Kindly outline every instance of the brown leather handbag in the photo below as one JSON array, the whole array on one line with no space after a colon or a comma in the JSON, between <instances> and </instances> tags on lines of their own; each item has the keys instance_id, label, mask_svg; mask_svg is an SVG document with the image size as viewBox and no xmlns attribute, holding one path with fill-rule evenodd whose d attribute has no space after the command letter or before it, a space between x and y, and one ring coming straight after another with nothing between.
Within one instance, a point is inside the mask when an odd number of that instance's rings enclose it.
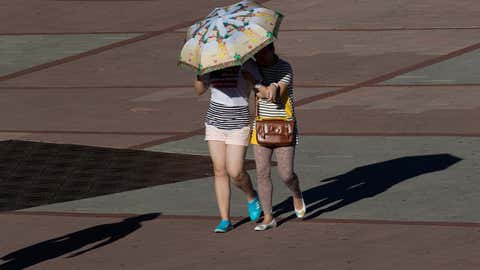
<instances>
[{"instance_id":1,"label":"brown leather handbag","mask_svg":"<svg viewBox=\"0 0 480 270\"><path fill-rule=\"evenodd\" d=\"M260 98L256 97L255 108L255 113L256 117L255 121L256 137L258 144L269 147L290 146L294 144L295 135L294 132L295 122L294 120L276 119L261 119L259 116L259 99Z\"/></svg>"}]
</instances>

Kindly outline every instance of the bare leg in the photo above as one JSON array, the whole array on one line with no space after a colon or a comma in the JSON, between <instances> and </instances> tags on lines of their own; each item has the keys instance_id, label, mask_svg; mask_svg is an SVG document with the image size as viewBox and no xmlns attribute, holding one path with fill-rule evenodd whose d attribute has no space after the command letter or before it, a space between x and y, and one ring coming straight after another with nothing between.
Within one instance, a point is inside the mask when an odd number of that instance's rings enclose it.
<instances>
[{"instance_id":1,"label":"bare leg","mask_svg":"<svg viewBox=\"0 0 480 270\"><path fill-rule=\"evenodd\" d=\"M254 150L256 166L257 181L259 197L262 207L264 214L264 219L262 223L266 224L270 223L273 219L272 210L272 190L273 190L271 178L271 165L272 149L270 148L259 145L254 145Z\"/></svg>"},{"instance_id":2,"label":"bare leg","mask_svg":"<svg viewBox=\"0 0 480 270\"><path fill-rule=\"evenodd\" d=\"M245 192L248 201L252 201L256 196L249 174L245 171L244 166L245 156L247 147L239 145L226 145L226 166L228 174L232 179L234 185L240 189Z\"/></svg>"},{"instance_id":3,"label":"bare leg","mask_svg":"<svg viewBox=\"0 0 480 270\"><path fill-rule=\"evenodd\" d=\"M220 141L208 141L209 149L214 168L215 178L214 182L215 184L215 190L219 212L222 220L230 220L230 183L226 167L226 146L224 142Z\"/></svg>"}]
</instances>

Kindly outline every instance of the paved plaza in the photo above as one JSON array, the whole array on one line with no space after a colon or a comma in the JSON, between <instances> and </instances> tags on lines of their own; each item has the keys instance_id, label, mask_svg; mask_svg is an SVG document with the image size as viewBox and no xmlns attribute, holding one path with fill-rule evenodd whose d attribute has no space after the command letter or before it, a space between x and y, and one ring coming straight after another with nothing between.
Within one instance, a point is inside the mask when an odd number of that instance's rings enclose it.
<instances>
[{"instance_id":1,"label":"paved plaza","mask_svg":"<svg viewBox=\"0 0 480 270\"><path fill-rule=\"evenodd\" d=\"M203 122L210 95L196 96L193 89L193 72L176 67L178 55L184 40L187 27L207 14L215 7L227 5L232 1L208 0L168 1L17 0L0 4L0 68L0 269L279 269L410 269L461 270L480 269L480 177L480 20L480 3L475 0L367 0L282 0L258 1L285 14L276 45L279 54L290 62L294 68L296 109L300 133L295 162L308 212L304 220L295 220L289 191L281 182L274 166L274 211L281 226L268 232L253 232L255 224L244 218L247 214L245 198L237 189L232 192L232 214L237 228L226 234L212 234L212 229L219 221L213 186L213 169L203 134ZM245 167L256 183L254 158L250 146Z\"/></svg>"}]
</instances>

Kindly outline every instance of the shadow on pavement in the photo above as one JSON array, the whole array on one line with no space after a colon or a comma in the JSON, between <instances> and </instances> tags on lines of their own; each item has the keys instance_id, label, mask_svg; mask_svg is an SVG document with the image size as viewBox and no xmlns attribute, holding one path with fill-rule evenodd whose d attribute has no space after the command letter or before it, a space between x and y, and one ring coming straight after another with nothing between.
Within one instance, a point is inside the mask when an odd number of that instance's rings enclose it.
<instances>
[{"instance_id":1,"label":"shadow on pavement","mask_svg":"<svg viewBox=\"0 0 480 270\"><path fill-rule=\"evenodd\" d=\"M307 207L307 216L303 219L311 219L317 217L323 213L332 211L356 202L365 198L372 197L385 191L396 184L423 174L444 170L463 159L449 154L435 154L433 155L409 156L372 164L356 168L346 173L320 181L324 183L303 192L303 196ZM292 198L290 197L273 207L275 217L293 211ZM297 217L292 214L278 221L279 225Z\"/></svg>"},{"instance_id":2,"label":"shadow on pavement","mask_svg":"<svg viewBox=\"0 0 480 270\"><path fill-rule=\"evenodd\" d=\"M213 166L209 156L169 153L124 149L118 149L66 144L59 144L14 140L0 141L0 211L7 211L104 195L159 185L213 176ZM254 160L246 160L245 166L247 170L255 168Z\"/></svg>"},{"instance_id":3,"label":"shadow on pavement","mask_svg":"<svg viewBox=\"0 0 480 270\"><path fill-rule=\"evenodd\" d=\"M0 269L5 270L17 270L24 269L42 262L62 256L72 252L67 258L75 257L110 244L123 238L142 227L141 222L152 220L160 216L160 213L151 213L127 218L119 222L107 224L98 225L52 239L29 246L6 255L0 259L7 261L0 265ZM93 246L83 250L80 250L88 245L98 243Z\"/></svg>"}]
</instances>

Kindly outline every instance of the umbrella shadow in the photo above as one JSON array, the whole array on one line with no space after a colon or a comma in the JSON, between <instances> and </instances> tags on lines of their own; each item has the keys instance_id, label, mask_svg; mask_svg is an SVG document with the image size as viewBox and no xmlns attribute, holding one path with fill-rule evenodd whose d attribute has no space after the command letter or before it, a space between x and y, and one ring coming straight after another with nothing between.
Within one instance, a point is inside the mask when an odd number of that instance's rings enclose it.
<instances>
[{"instance_id":1,"label":"umbrella shadow","mask_svg":"<svg viewBox=\"0 0 480 270\"><path fill-rule=\"evenodd\" d=\"M307 215L304 220L312 219L319 216L324 213L333 211L356 202L365 198L373 197L387 190L397 184L423 174L444 170L463 159L449 154L434 154L432 155L409 156L372 164L356 168L346 173L322 180L320 185L309 189L303 192L303 197L307 206ZM290 197L273 207L275 217L294 211L293 207L292 198ZM297 217L294 213L278 221L279 225Z\"/></svg>"},{"instance_id":2,"label":"umbrella shadow","mask_svg":"<svg viewBox=\"0 0 480 270\"><path fill-rule=\"evenodd\" d=\"M141 222L152 220L160 216L160 213L151 213L127 218L119 222L99 225L88 228L65 235L35 244L18 250L4 256L0 259L7 261L0 265L0 269L17 270L24 269L42 262L62 256L71 253L67 258L72 258L105 246L117 241L132 233L142 227ZM98 243L93 246L86 249L82 249L94 243Z\"/></svg>"}]
</instances>

